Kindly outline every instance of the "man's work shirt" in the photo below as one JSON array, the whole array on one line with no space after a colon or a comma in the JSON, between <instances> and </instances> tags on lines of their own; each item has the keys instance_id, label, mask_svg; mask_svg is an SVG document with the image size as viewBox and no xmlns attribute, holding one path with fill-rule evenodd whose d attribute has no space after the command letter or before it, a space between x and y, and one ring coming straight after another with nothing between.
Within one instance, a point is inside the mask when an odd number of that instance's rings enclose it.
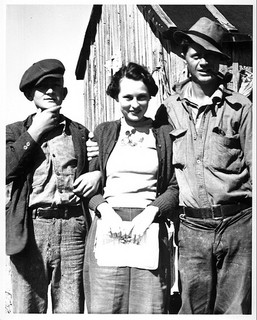
<instances>
[{"instance_id":1,"label":"man's work shirt","mask_svg":"<svg viewBox=\"0 0 257 320\"><path fill-rule=\"evenodd\" d=\"M48 134L41 145L42 153L36 164L32 180L32 190L30 196L29 205L30 207L39 206L46 207L55 206L63 204L75 205L81 201L73 192L73 183L75 178L75 174L77 166L77 159L75 155L73 143L71 134L68 131L64 121L59 126Z\"/></svg>"},{"instance_id":2,"label":"man's work shirt","mask_svg":"<svg viewBox=\"0 0 257 320\"><path fill-rule=\"evenodd\" d=\"M220 86L209 100L206 105L198 106L192 101L191 92L192 83L189 81L182 86L177 94L166 99L164 103L168 113L170 122L175 126L175 130L170 133L174 142L173 147L173 161L180 192L180 205L184 206L200 208L218 204L234 203L242 201L247 198L251 198L252 194L251 170L252 166L252 108L251 101L241 94L225 89L223 85Z\"/></svg>"}]
</instances>

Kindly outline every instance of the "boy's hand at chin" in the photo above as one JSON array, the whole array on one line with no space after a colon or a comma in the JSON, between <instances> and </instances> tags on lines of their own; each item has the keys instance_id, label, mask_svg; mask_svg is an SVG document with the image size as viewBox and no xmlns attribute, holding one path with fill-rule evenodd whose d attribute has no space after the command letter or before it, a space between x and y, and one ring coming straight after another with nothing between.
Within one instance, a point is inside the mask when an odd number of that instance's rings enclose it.
<instances>
[{"instance_id":1,"label":"boy's hand at chin","mask_svg":"<svg viewBox=\"0 0 257 320\"><path fill-rule=\"evenodd\" d=\"M34 140L38 142L43 134L51 130L57 126L59 124L60 114L59 112L61 108L61 106L54 106L43 110L39 109L33 118L33 120L32 124L28 130L28 132Z\"/></svg>"}]
</instances>

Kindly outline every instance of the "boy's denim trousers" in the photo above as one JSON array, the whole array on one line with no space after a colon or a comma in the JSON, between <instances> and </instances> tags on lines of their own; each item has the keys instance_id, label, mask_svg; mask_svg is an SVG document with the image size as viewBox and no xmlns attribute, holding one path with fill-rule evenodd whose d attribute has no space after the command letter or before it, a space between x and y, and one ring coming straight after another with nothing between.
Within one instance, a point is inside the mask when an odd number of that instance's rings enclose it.
<instances>
[{"instance_id":1,"label":"boy's denim trousers","mask_svg":"<svg viewBox=\"0 0 257 320\"><path fill-rule=\"evenodd\" d=\"M48 305L48 292L49 284L51 285L52 313L84 313L84 305L83 278L82 280L85 242L85 221L83 216L69 219L48 219L36 218L31 221L29 227L29 238L27 246L21 253L11 256L12 283L13 289L13 313L46 313Z\"/></svg>"},{"instance_id":2,"label":"boy's denim trousers","mask_svg":"<svg viewBox=\"0 0 257 320\"><path fill-rule=\"evenodd\" d=\"M233 216L223 220L187 218L183 215L180 216L180 227L178 235L179 239L179 269L181 281L182 306L179 313L182 314L251 314L251 279L252 257L252 209L248 208Z\"/></svg>"}]
</instances>

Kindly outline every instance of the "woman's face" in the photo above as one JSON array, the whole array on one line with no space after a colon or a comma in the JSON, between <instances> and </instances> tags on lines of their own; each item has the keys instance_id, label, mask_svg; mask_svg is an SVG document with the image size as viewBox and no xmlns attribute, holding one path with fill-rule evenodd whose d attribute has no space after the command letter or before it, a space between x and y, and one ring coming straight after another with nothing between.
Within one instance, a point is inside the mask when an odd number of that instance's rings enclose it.
<instances>
[{"instance_id":1,"label":"woman's face","mask_svg":"<svg viewBox=\"0 0 257 320\"><path fill-rule=\"evenodd\" d=\"M144 116L147 110L150 97L148 90L145 84L140 80L136 81L125 77L120 80L120 90L117 101L118 101L120 105L121 111L125 119L132 121L140 121Z\"/></svg>"}]
</instances>

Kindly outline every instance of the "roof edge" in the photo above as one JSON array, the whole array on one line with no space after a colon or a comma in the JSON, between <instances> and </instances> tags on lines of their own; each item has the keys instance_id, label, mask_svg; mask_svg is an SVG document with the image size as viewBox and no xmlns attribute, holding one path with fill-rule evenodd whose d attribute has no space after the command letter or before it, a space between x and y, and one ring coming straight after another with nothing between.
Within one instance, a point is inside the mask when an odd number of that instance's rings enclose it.
<instances>
[{"instance_id":1,"label":"roof edge","mask_svg":"<svg viewBox=\"0 0 257 320\"><path fill-rule=\"evenodd\" d=\"M97 25L99 22L101 18L102 10L102 5L93 5L87 29L86 30L82 46L78 60L75 72L76 79L79 80L83 80L85 76L85 74L88 58L89 60L90 52L90 46L95 42L95 38L97 29Z\"/></svg>"}]
</instances>

